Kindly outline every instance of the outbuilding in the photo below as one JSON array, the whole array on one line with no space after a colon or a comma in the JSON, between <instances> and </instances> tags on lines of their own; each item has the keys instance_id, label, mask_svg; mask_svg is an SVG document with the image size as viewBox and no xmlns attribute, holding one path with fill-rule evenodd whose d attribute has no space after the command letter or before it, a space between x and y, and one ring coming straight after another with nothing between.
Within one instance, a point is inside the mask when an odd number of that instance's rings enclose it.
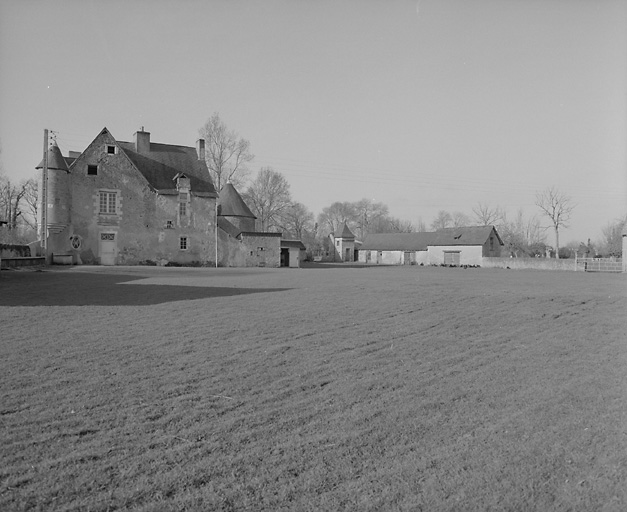
<instances>
[{"instance_id":1,"label":"outbuilding","mask_svg":"<svg viewBox=\"0 0 627 512\"><path fill-rule=\"evenodd\" d=\"M481 265L484 257L500 257L503 243L494 226L473 226L469 227L447 228L435 232L371 234L366 236L359 251L359 261L365 263L395 265L412 264L435 265Z\"/></svg>"},{"instance_id":2,"label":"outbuilding","mask_svg":"<svg viewBox=\"0 0 627 512\"><path fill-rule=\"evenodd\" d=\"M300 268L305 258L306 252L306 248L301 240L289 240L281 239L281 267Z\"/></svg>"}]
</instances>

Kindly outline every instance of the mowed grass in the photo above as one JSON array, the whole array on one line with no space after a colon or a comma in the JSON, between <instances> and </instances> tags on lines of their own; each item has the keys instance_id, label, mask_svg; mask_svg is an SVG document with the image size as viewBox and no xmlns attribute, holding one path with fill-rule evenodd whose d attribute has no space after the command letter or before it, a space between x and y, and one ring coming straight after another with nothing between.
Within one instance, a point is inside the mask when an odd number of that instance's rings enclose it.
<instances>
[{"instance_id":1,"label":"mowed grass","mask_svg":"<svg viewBox=\"0 0 627 512\"><path fill-rule=\"evenodd\" d=\"M76 269L60 272L3 272L0 278L1 363L0 370L0 510L163 510L627 510L627 275L421 267L388 268L272 269Z\"/></svg>"}]
</instances>

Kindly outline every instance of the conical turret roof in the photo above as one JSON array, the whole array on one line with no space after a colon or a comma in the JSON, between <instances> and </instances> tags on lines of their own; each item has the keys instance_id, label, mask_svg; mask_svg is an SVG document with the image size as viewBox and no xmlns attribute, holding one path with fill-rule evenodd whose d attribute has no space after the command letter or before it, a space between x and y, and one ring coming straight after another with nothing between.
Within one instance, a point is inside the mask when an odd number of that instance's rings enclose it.
<instances>
[{"instance_id":1,"label":"conical turret roof","mask_svg":"<svg viewBox=\"0 0 627 512\"><path fill-rule=\"evenodd\" d=\"M354 239L355 235L351 232L346 223L344 223L343 228L341 234L338 238L349 239Z\"/></svg>"},{"instance_id":2,"label":"conical turret roof","mask_svg":"<svg viewBox=\"0 0 627 512\"><path fill-rule=\"evenodd\" d=\"M49 147L47 156L48 160L48 169L61 170L69 172L68 168L67 163L60 150L56 143L54 143ZM44 163L43 158L40 164L35 168L40 169L44 167Z\"/></svg>"},{"instance_id":3,"label":"conical turret roof","mask_svg":"<svg viewBox=\"0 0 627 512\"><path fill-rule=\"evenodd\" d=\"M227 183L222 189L219 194L218 204L220 207L220 216L229 216L246 217L256 219L256 216L251 211L235 188L231 183Z\"/></svg>"}]
</instances>

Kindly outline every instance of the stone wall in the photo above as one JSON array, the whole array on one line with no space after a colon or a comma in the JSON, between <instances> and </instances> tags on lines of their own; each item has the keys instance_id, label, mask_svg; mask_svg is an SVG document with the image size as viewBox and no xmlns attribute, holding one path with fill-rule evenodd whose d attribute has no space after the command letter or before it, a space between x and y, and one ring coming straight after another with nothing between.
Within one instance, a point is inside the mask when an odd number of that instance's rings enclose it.
<instances>
[{"instance_id":1,"label":"stone wall","mask_svg":"<svg viewBox=\"0 0 627 512\"><path fill-rule=\"evenodd\" d=\"M523 269L552 270L565 270L576 271L575 259L532 258L501 258L484 258L480 266L487 268L498 268Z\"/></svg>"},{"instance_id":2,"label":"stone wall","mask_svg":"<svg viewBox=\"0 0 627 512\"><path fill-rule=\"evenodd\" d=\"M28 245L4 244L0 244L0 257L5 258L15 258L36 256L35 254L31 254L31 247Z\"/></svg>"}]
</instances>

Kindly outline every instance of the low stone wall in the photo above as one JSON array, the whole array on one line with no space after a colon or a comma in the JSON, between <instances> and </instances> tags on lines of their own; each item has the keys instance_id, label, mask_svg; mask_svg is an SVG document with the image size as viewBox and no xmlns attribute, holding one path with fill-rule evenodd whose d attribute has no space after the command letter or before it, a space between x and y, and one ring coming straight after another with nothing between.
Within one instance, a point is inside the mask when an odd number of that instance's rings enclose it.
<instances>
[{"instance_id":1,"label":"low stone wall","mask_svg":"<svg viewBox=\"0 0 627 512\"><path fill-rule=\"evenodd\" d=\"M554 270L559 270L576 271L576 266L575 259L530 258L508 258L484 257L482 261L481 266L485 268L500 268L521 269Z\"/></svg>"},{"instance_id":2,"label":"low stone wall","mask_svg":"<svg viewBox=\"0 0 627 512\"><path fill-rule=\"evenodd\" d=\"M0 268L4 269L21 267L45 265L46 261L45 257L32 254L31 247L28 245L4 244L0 244Z\"/></svg>"},{"instance_id":3,"label":"low stone wall","mask_svg":"<svg viewBox=\"0 0 627 512\"><path fill-rule=\"evenodd\" d=\"M0 257L5 258L14 258L27 257L36 256L33 254L31 254L31 247L28 245L4 244L0 244Z\"/></svg>"}]
</instances>

